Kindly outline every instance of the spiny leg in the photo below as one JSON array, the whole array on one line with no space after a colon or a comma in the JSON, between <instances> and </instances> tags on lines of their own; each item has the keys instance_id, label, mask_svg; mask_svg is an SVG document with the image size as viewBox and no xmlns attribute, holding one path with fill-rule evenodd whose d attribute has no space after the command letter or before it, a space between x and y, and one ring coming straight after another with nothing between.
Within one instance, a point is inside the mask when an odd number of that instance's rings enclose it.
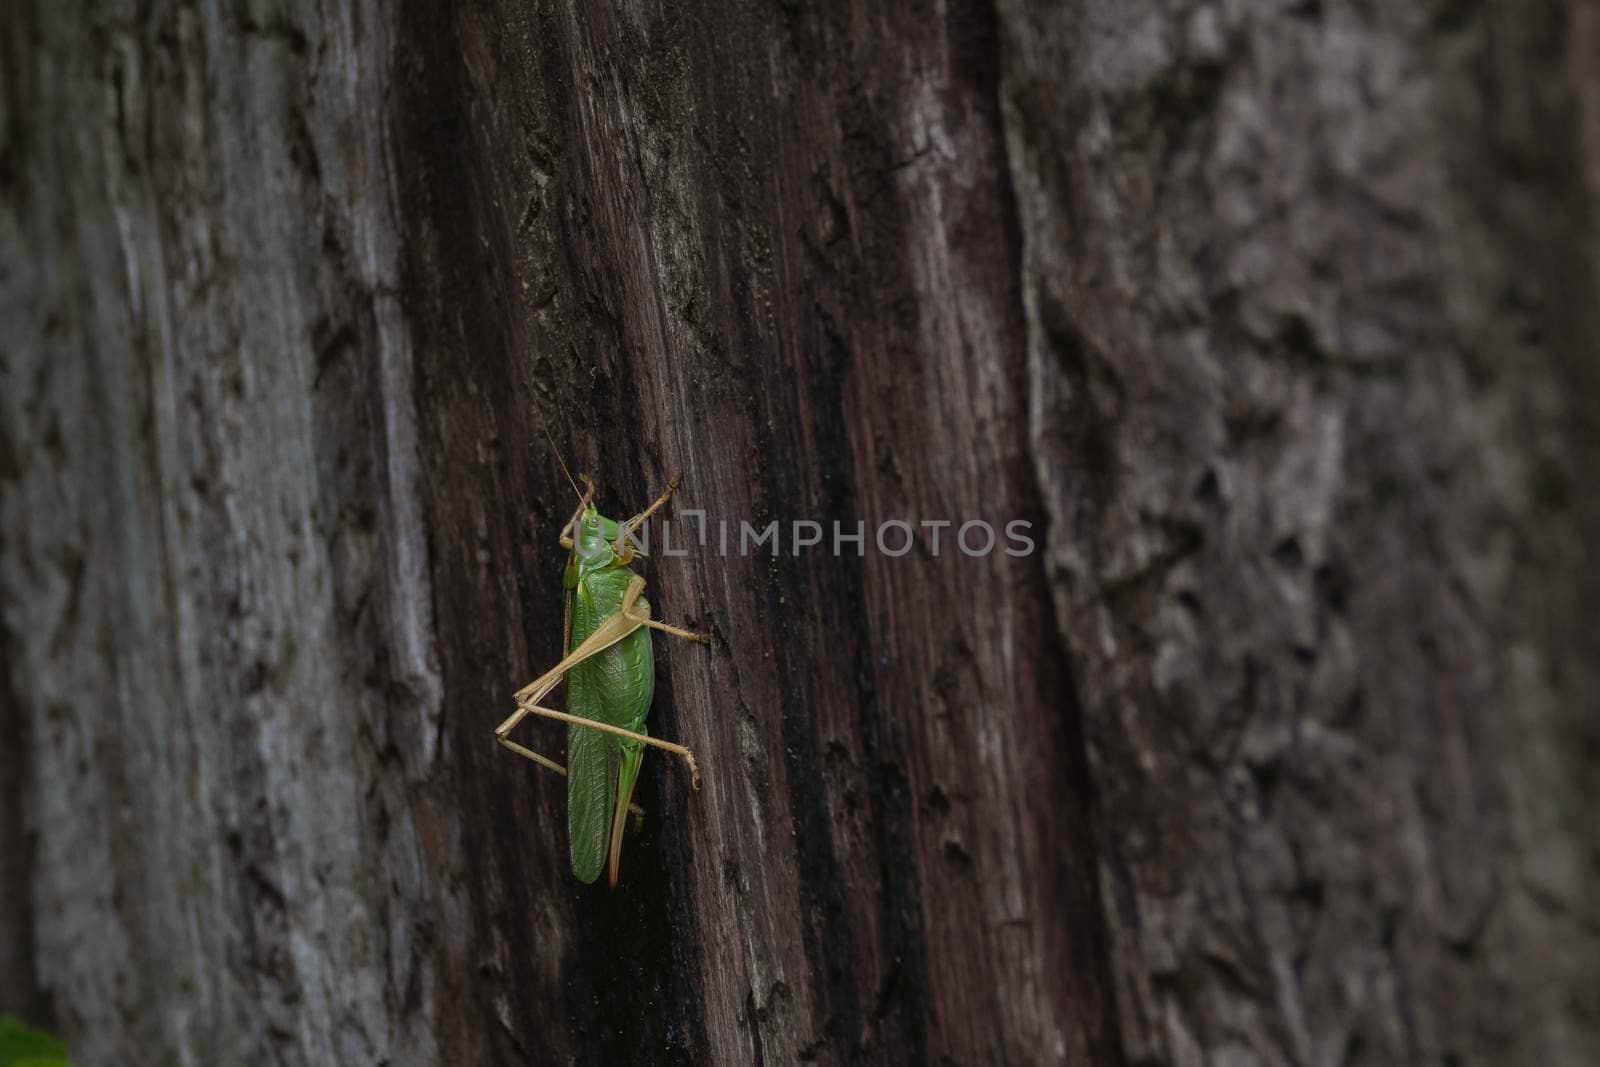
<instances>
[{"instance_id":1,"label":"spiny leg","mask_svg":"<svg viewBox=\"0 0 1600 1067\"><path fill-rule=\"evenodd\" d=\"M698 765L691 751L683 746L621 727L547 708L534 703L523 703L495 732L503 744L507 741L505 734L527 715L532 714L656 747L683 759L689 769L692 787L699 791L700 783Z\"/></svg>"},{"instance_id":2,"label":"spiny leg","mask_svg":"<svg viewBox=\"0 0 1600 1067\"><path fill-rule=\"evenodd\" d=\"M573 606L575 591L569 588L564 590L563 600L564 608L562 649L570 647L571 641Z\"/></svg>"},{"instance_id":3,"label":"spiny leg","mask_svg":"<svg viewBox=\"0 0 1600 1067\"><path fill-rule=\"evenodd\" d=\"M710 645L711 641L710 635L687 630L656 621L647 617L639 620L643 626L660 631L695 642Z\"/></svg>"},{"instance_id":4,"label":"spiny leg","mask_svg":"<svg viewBox=\"0 0 1600 1067\"><path fill-rule=\"evenodd\" d=\"M585 509L592 501L595 491L594 484L586 473L580 472L579 479L586 485L586 491L580 499L577 509L562 530L561 545L569 550L569 557L563 575L564 584L575 565L575 542L571 534L575 533L576 526ZM564 612L562 649L570 647L573 600L573 589L566 588L563 596Z\"/></svg>"},{"instance_id":5,"label":"spiny leg","mask_svg":"<svg viewBox=\"0 0 1600 1067\"><path fill-rule=\"evenodd\" d=\"M621 605L624 610L601 623L594 633L554 667L514 695L519 707L495 729L496 738L501 745L540 764L565 775L565 768L509 739L509 732L527 715L531 713L642 741L683 757L689 765L693 785L698 790L698 770L692 755L687 748L607 724L540 707L537 702L564 681L570 668L616 643L638 628L641 622L634 609L644 587L644 580L636 575L625 592Z\"/></svg>"},{"instance_id":6,"label":"spiny leg","mask_svg":"<svg viewBox=\"0 0 1600 1067\"><path fill-rule=\"evenodd\" d=\"M623 728L539 706L538 702L562 682L570 668L608 648L649 622L648 608L638 604L645 585L644 578L635 575L625 592L618 613L604 620L586 640L543 675L516 693L515 698L519 706L494 732L503 745L510 731L529 713L624 738L662 749L685 760L690 770L692 787L699 789L699 771L692 752L684 746ZM683 636L698 636L672 628L673 632Z\"/></svg>"},{"instance_id":7,"label":"spiny leg","mask_svg":"<svg viewBox=\"0 0 1600 1067\"><path fill-rule=\"evenodd\" d=\"M498 743L504 747L536 763L565 777L569 773L563 765L504 736L497 736Z\"/></svg>"},{"instance_id":8,"label":"spiny leg","mask_svg":"<svg viewBox=\"0 0 1600 1067\"><path fill-rule=\"evenodd\" d=\"M630 529L636 528L667 503L681 485L681 473L674 473L669 480L667 486L654 502L638 514L627 520L626 524Z\"/></svg>"},{"instance_id":9,"label":"spiny leg","mask_svg":"<svg viewBox=\"0 0 1600 1067\"><path fill-rule=\"evenodd\" d=\"M619 525L615 551L624 563L630 561L637 552L631 543L631 533L635 530L654 513L666 504L681 485L681 474L675 472L669 480L667 486L654 502L638 514Z\"/></svg>"},{"instance_id":10,"label":"spiny leg","mask_svg":"<svg viewBox=\"0 0 1600 1067\"><path fill-rule=\"evenodd\" d=\"M549 758L505 737L501 736L496 738L502 746L532 761L565 777L569 774L565 767ZM628 811L632 814L642 817L644 813L643 809L630 801Z\"/></svg>"},{"instance_id":11,"label":"spiny leg","mask_svg":"<svg viewBox=\"0 0 1600 1067\"><path fill-rule=\"evenodd\" d=\"M518 690L513 697L519 704L528 699L537 700L560 683L570 668L613 645L637 629L642 623L631 611L645 583L642 578L635 575L625 593L618 613L603 620L589 636L554 666L532 682Z\"/></svg>"},{"instance_id":12,"label":"spiny leg","mask_svg":"<svg viewBox=\"0 0 1600 1067\"><path fill-rule=\"evenodd\" d=\"M586 488L573 515L561 529L559 541L562 547L571 550L575 550L575 541L573 536L577 524L583 513L592 502L595 492L595 487L593 482L586 473L579 473L579 480L585 484Z\"/></svg>"},{"instance_id":13,"label":"spiny leg","mask_svg":"<svg viewBox=\"0 0 1600 1067\"><path fill-rule=\"evenodd\" d=\"M681 474L674 473L661 495L647 508L627 521L619 532L619 547L624 540L624 531L632 531L668 502L681 485ZM647 609L639 620L642 625L685 639L709 645L711 640L709 635L697 633L652 620ZM632 599L624 600L623 610L627 612ZM630 547L624 561L631 557L632 551Z\"/></svg>"},{"instance_id":14,"label":"spiny leg","mask_svg":"<svg viewBox=\"0 0 1600 1067\"><path fill-rule=\"evenodd\" d=\"M579 477L586 487L573 514L561 528L560 544L569 550L568 567L572 565L575 543L572 535L581 516L592 500L595 490L593 483L586 473L580 472ZM567 775L566 768L553 760L509 739L497 730L497 740L504 747L534 762L563 776ZM564 632L563 647L570 643L570 634L572 603L572 595L569 589L564 594Z\"/></svg>"}]
</instances>

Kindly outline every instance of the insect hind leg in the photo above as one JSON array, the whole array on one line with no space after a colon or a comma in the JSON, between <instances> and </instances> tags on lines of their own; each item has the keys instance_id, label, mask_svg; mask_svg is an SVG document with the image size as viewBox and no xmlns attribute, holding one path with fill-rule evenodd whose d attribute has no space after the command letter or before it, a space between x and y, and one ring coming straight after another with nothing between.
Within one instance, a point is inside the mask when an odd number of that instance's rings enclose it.
<instances>
[{"instance_id":1,"label":"insect hind leg","mask_svg":"<svg viewBox=\"0 0 1600 1067\"><path fill-rule=\"evenodd\" d=\"M690 773L692 787L697 791L700 787L700 775L697 763L691 751L686 747L625 728L540 706L531 699L524 703L496 729L495 733L501 744L524 755L538 756L509 740L507 735L526 715L532 714L656 747L684 759ZM550 765L551 761L535 759L543 765Z\"/></svg>"},{"instance_id":2,"label":"insect hind leg","mask_svg":"<svg viewBox=\"0 0 1600 1067\"><path fill-rule=\"evenodd\" d=\"M559 763L512 740L503 733L497 730L496 735L498 743L505 748L565 777L569 775L567 769ZM642 808L630 800L627 807L630 814L641 817L645 814Z\"/></svg>"}]
</instances>

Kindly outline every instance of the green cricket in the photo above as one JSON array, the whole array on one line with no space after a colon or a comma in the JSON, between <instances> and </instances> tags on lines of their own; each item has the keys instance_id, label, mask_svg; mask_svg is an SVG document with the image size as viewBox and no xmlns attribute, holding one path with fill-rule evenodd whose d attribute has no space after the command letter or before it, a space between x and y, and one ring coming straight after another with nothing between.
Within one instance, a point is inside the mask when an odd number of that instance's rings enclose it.
<instances>
[{"instance_id":1,"label":"green cricket","mask_svg":"<svg viewBox=\"0 0 1600 1067\"><path fill-rule=\"evenodd\" d=\"M644 814L631 800L646 746L654 746L684 759L694 788L699 789L699 770L690 749L649 735L646 723L656 682L650 630L709 645L709 637L653 620L643 577L631 570L635 557L643 554L630 534L668 501L680 484L675 474L662 494L648 507L622 524L601 515L594 506L595 486L586 474L579 474L587 489L579 493L578 508L560 533L560 545L570 552L564 575L563 657L554 667L515 694L517 710L494 730L498 741L504 747L567 777L570 859L573 872L583 883L594 883L605 865L612 888L617 882L622 842L629 812ZM508 738L509 732L531 713L568 724L567 767ZM545 708L539 703L564 680L567 686L567 712Z\"/></svg>"}]
</instances>

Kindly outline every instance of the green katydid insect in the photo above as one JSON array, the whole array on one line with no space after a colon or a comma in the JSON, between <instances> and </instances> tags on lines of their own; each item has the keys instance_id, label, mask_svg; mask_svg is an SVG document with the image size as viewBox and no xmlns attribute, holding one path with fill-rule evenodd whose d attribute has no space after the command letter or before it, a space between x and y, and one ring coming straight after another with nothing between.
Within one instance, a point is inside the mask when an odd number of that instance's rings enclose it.
<instances>
[{"instance_id":1,"label":"green katydid insect","mask_svg":"<svg viewBox=\"0 0 1600 1067\"><path fill-rule=\"evenodd\" d=\"M570 551L564 577L564 659L515 695L517 710L495 729L499 744L567 777L570 860L575 876L591 884L608 863L609 885L616 885L624 829L629 811L643 815L631 799L647 744L685 759L694 789L699 789L699 769L689 748L649 736L646 725L655 682L651 629L707 644L709 637L652 620L649 602L642 596L645 580L630 568L634 557L642 554L630 534L668 501L680 484L677 475L651 506L622 524L600 515L593 505L595 486L586 475L579 475L587 487L572 518L562 527L560 544ZM568 768L509 739L508 733L529 713L568 723ZM543 707L538 703L563 681L567 682L567 713Z\"/></svg>"}]
</instances>

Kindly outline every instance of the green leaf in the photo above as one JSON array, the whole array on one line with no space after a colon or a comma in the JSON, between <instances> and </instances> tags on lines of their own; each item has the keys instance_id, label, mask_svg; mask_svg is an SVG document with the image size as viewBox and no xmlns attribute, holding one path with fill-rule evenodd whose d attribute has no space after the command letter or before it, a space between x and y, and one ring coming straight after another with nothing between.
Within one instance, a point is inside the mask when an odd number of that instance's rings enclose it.
<instances>
[{"instance_id":1,"label":"green leaf","mask_svg":"<svg viewBox=\"0 0 1600 1067\"><path fill-rule=\"evenodd\" d=\"M66 1067L66 1045L54 1036L26 1027L17 1017L9 1015L0 1015L0 1067Z\"/></svg>"}]
</instances>

